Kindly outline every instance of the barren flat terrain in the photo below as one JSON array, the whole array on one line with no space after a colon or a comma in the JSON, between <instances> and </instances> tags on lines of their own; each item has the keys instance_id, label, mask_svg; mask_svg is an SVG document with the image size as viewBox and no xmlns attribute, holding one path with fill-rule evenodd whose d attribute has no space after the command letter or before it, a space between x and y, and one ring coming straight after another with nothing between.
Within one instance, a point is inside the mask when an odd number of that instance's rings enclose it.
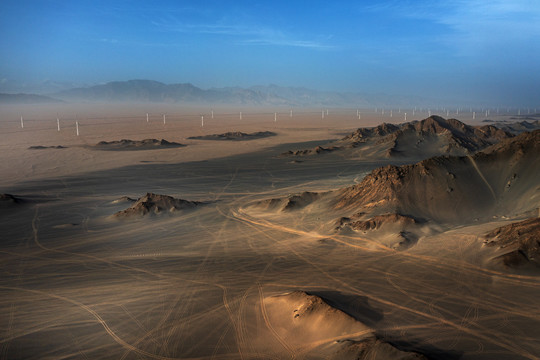
<instances>
[{"instance_id":1,"label":"barren flat terrain","mask_svg":"<svg viewBox=\"0 0 540 360\"><path fill-rule=\"evenodd\" d=\"M518 153L512 136L482 155L466 153L416 165L418 153L396 157L371 157L339 151L303 156L282 156L290 150L314 148L343 139L361 127L404 123L403 112L394 111L393 118L364 108L358 120L356 109L330 111L323 116L321 109L291 110L222 108L208 109L150 105L85 105L78 107L66 104L23 107L7 106L0 111L0 193L7 195L0 199L0 359L292 359L540 359L540 273L533 260L515 268L498 260L512 249L485 245L486 235L501 227L537 216L540 203L538 169L530 160L539 154L505 157L506 152ZM422 187L421 170L432 180L425 186L434 204L426 209L421 201L404 203L404 187L395 181L392 192L377 197L385 188L380 178L403 179ZM210 141L203 137L231 132L276 134L244 141ZM521 137L518 149L536 148L534 137ZM479 127L482 119L471 120L470 114L452 114L465 123ZM131 140L123 144L153 144L134 151L122 148L120 140ZM476 200L459 204L447 199L458 193L470 198ZM114 144L114 151L104 151L96 145L103 141ZM419 111L408 120L425 120L430 114ZM450 184L439 190L439 176ZM467 183L477 187L477 191L466 189ZM517 175L505 172L510 165ZM493 121L510 120L502 115ZM516 206L509 199L520 199Z\"/></svg>"}]
</instances>

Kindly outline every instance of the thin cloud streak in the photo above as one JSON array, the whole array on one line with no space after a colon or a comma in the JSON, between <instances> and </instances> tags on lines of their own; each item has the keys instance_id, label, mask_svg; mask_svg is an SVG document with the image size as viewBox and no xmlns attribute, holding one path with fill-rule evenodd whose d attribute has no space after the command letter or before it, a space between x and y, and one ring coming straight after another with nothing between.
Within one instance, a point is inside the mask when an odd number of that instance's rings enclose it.
<instances>
[{"instance_id":1,"label":"thin cloud streak","mask_svg":"<svg viewBox=\"0 0 540 360\"><path fill-rule=\"evenodd\" d=\"M446 1L415 2L403 1L389 1L362 7L360 11L391 14L395 16L428 21L446 26L454 34L448 34L447 39L478 41L481 39L484 43L494 43L504 41L519 41L536 39L540 34L540 3L527 0L516 0L512 1L504 0L450 0Z\"/></svg>"},{"instance_id":2,"label":"thin cloud streak","mask_svg":"<svg viewBox=\"0 0 540 360\"><path fill-rule=\"evenodd\" d=\"M310 41L291 40L283 39L257 39L253 40L247 40L238 42L238 44L247 45L266 45L285 46L316 49L319 50L327 50L336 49L336 46L327 45L323 45L319 43Z\"/></svg>"},{"instance_id":3,"label":"thin cloud streak","mask_svg":"<svg viewBox=\"0 0 540 360\"><path fill-rule=\"evenodd\" d=\"M163 32L172 32L213 35L222 35L234 37L248 38L246 39L238 40L233 43L243 45L254 45L283 46L326 50L335 49L337 46L328 45L318 41L308 40L301 40L289 34L266 27L252 27L240 25L202 24L187 24L176 22L172 23L167 21L155 21L151 23ZM331 38L331 36L326 36L326 38Z\"/></svg>"}]
</instances>

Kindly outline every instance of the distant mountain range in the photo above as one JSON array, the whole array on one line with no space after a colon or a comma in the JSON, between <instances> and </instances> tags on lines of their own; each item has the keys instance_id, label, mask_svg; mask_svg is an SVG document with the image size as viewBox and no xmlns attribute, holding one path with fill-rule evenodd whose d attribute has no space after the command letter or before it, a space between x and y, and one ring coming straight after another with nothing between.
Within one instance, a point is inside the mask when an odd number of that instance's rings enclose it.
<instances>
[{"instance_id":1,"label":"distant mountain range","mask_svg":"<svg viewBox=\"0 0 540 360\"><path fill-rule=\"evenodd\" d=\"M376 107L389 106L402 107L414 105L419 106L437 105L436 101L419 97L409 96L395 96L384 94L366 94L346 92L319 91L300 87L284 87L276 85L260 86L255 86L248 88L233 87L202 89L189 83L175 84L165 84L157 81L147 80L130 80L128 81L117 81L95 86L73 88L66 90L49 94L45 97L40 95L18 94L19 99L12 97L12 102L31 102L31 96L35 96L34 102L58 101L79 102L155 102L197 104L216 104L262 106L280 106L303 107L325 106L330 107ZM7 102L12 94L0 94L2 101ZM22 101L23 95L27 96L26 101Z\"/></svg>"}]
</instances>

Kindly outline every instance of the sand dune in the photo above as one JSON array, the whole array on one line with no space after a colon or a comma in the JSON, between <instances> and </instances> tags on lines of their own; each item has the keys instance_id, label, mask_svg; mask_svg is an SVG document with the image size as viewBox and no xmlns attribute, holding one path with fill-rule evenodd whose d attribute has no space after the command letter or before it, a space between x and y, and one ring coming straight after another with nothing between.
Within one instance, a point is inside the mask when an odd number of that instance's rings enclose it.
<instances>
[{"instance_id":1,"label":"sand dune","mask_svg":"<svg viewBox=\"0 0 540 360\"><path fill-rule=\"evenodd\" d=\"M162 213L172 213L178 211L192 209L201 204L200 202L178 199L170 196L148 193L146 195L138 199L133 205L126 209L116 213L112 216L119 218L138 217L149 215L156 215ZM125 197L126 201L132 200L131 198Z\"/></svg>"},{"instance_id":2,"label":"sand dune","mask_svg":"<svg viewBox=\"0 0 540 360\"><path fill-rule=\"evenodd\" d=\"M237 131L235 132L228 132L221 134L217 134L198 136L194 136L188 137L188 139L207 140L226 140L241 141L258 139L277 135L276 133L269 131L263 131L251 133L246 133Z\"/></svg>"},{"instance_id":3,"label":"sand dune","mask_svg":"<svg viewBox=\"0 0 540 360\"><path fill-rule=\"evenodd\" d=\"M508 251L508 252L494 259L501 262L505 265L510 267L521 266L530 264L540 268L540 218L536 217L501 227L490 232L485 235L485 241L488 246L497 246Z\"/></svg>"},{"instance_id":4,"label":"sand dune","mask_svg":"<svg viewBox=\"0 0 540 360\"><path fill-rule=\"evenodd\" d=\"M102 141L92 147L93 149L102 150L147 150L165 148L173 148L182 147L186 145L174 142L170 142L166 140L162 139L161 140L153 139L135 140L123 139L118 141Z\"/></svg>"},{"instance_id":5,"label":"sand dune","mask_svg":"<svg viewBox=\"0 0 540 360\"><path fill-rule=\"evenodd\" d=\"M392 157L410 157L418 159L441 155L468 155L507 138L513 135L491 125L477 126L469 126L456 119L447 119L437 116L432 116L423 120L404 123L399 125L389 124L384 124L371 128L360 128L340 140L312 149L283 152L282 156L298 156L319 154L337 151L347 156L374 159L380 159Z\"/></svg>"}]
</instances>

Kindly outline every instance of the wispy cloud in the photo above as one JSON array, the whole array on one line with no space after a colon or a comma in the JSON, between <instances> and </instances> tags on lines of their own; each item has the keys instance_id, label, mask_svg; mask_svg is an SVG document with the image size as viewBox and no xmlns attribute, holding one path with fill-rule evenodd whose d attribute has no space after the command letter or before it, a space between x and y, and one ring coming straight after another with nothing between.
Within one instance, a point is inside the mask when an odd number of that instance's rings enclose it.
<instances>
[{"instance_id":1,"label":"wispy cloud","mask_svg":"<svg viewBox=\"0 0 540 360\"><path fill-rule=\"evenodd\" d=\"M540 33L540 28L538 24L540 20L540 3L522 0L515 0L511 2L506 0L471 0L473 1L455 0L453 11L449 13L441 12L438 21L464 33L479 33L495 40L501 40L500 35L505 39L518 38L536 38Z\"/></svg>"},{"instance_id":2,"label":"wispy cloud","mask_svg":"<svg viewBox=\"0 0 540 360\"><path fill-rule=\"evenodd\" d=\"M256 39L246 40L238 42L239 44L252 45L268 45L285 46L305 48L309 48L323 50L328 50L336 48L335 46L327 45L322 44L314 41L308 41L285 39L270 39L268 38L264 39Z\"/></svg>"},{"instance_id":3,"label":"wispy cloud","mask_svg":"<svg viewBox=\"0 0 540 360\"><path fill-rule=\"evenodd\" d=\"M222 24L209 24L207 23L193 24L161 19L160 21L153 21L152 24L162 31L167 32L172 32L213 35L222 35L232 37L235 44L246 45L286 46L291 47L307 48L319 50L328 50L336 47L327 43L331 36L318 37L316 40L311 39L307 40L295 35L268 27L260 26L249 26L240 24L236 25Z\"/></svg>"},{"instance_id":4,"label":"wispy cloud","mask_svg":"<svg viewBox=\"0 0 540 360\"><path fill-rule=\"evenodd\" d=\"M103 38L99 39L100 42L112 44L117 44L119 41L117 39L111 38Z\"/></svg>"},{"instance_id":5,"label":"wispy cloud","mask_svg":"<svg viewBox=\"0 0 540 360\"><path fill-rule=\"evenodd\" d=\"M540 56L540 25L540 2L529 0L448 0L442 1L424 0L412 1L406 0L400 1L388 0L371 5L362 7L361 11L375 13L379 16L389 16L416 20L434 24L433 33L429 36L434 42L447 47L452 50L451 55L461 57L472 57L485 56L486 51L497 52L499 57L510 59L515 56L519 50L527 49L533 54ZM413 39L419 34L410 33Z\"/></svg>"},{"instance_id":6,"label":"wispy cloud","mask_svg":"<svg viewBox=\"0 0 540 360\"><path fill-rule=\"evenodd\" d=\"M466 39L482 38L486 41L496 41L518 39L528 39L537 38L540 34L540 2L528 0L457 0L435 1L403 1L390 0L363 7L363 11L383 13L391 13L398 16L428 21L447 26L449 30L453 30L457 35L461 35Z\"/></svg>"}]
</instances>

